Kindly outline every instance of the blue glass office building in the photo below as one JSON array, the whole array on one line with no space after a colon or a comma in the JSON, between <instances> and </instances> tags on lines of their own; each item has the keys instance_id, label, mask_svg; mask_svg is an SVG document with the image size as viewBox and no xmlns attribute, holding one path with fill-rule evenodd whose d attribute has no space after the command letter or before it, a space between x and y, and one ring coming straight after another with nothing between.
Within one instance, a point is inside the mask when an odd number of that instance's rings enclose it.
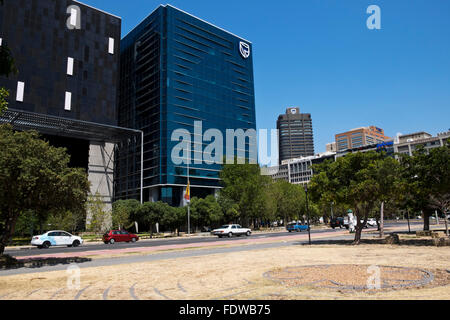
<instances>
[{"instance_id":1,"label":"blue glass office building","mask_svg":"<svg viewBox=\"0 0 450 320\"><path fill-rule=\"evenodd\" d=\"M177 165L172 162L171 155L173 147L180 142L171 142L172 132L177 129L185 129L194 134L194 122L201 121L203 132L211 128L219 129L223 133L225 150L225 129L256 129L253 66L253 52L251 42L169 5L159 7L134 29L121 40L121 54L119 104L119 125L144 131L144 171L143 184L145 201L156 201L161 200L172 205L183 205L183 193L187 183L187 168L185 164ZM115 176L115 190L117 199L130 198L139 198L140 188L140 147L130 142L129 151L117 153ZM189 171L192 196L205 196L220 188L219 174L221 165L209 165L203 164L192 164Z\"/></svg>"}]
</instances>

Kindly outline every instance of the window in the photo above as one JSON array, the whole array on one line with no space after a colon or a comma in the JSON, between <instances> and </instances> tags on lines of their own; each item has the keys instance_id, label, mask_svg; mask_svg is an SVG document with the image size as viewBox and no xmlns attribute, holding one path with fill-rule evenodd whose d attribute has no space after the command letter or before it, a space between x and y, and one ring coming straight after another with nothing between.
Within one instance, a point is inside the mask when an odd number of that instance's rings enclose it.
<instances>
[{"instance_id":1,"label":"window","mask_svg":"<svg viewBox=\"0 0 450 320\"><path fill-rule=\"evenodd\" d=\"M109 38L109 46L108 50L109 54L114 54L114 48L115 40L113 38Z\"/></svg>"},{"instance_id":2,"label":"window","mask_svg":"<svg viewBox=\"0 0 450 320\"><path fill-rule=\"evenodd\" d=\"M21 102L23 102L24 97L24 93L25 83L19 81L17 87L16 101Z\"/></svg>"},{"instance_id":3,"label":"window","mask_svg":"<svg viewBox=\"0 0 450 320\"><path fill-rule=\"evenodd\" d=\"M65 110L67 111L71 111L71 100L72 96L71 92L66 92L65 97Z\"/></svg>"},{"instance_id":4,"label":"window","mask_svg":"<svg viewBox=\"0 0 450 320\"><path fill-rule=\"evenodd\" d=\"M68 75L72 76L73 75L74 59L70 57L68 57L67 66L67 75Z\"/></svg>"},{"instance_id":5,"label":"window","mask_svg":"<svg viewBox=\"0 0 450 320\"><path fill-rule=\"evenodd\" d=\"M71 8L70 11L70 25L75 27L77 26L78 16L78 10L77 12L76 8Z\"/></svg>"}]
</instances>

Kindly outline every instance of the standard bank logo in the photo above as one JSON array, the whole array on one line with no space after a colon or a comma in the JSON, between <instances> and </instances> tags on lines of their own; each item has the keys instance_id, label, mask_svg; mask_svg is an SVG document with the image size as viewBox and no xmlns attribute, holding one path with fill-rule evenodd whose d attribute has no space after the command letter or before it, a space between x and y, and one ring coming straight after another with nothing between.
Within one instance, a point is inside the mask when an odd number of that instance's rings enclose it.
<instances>
[{"instance_id":1,"label":"standard bank logo","mask_svg":"<svg viewBox=\"0 0 450 320\"><path fill-rule=\"evenodd\" d=\"M250 45L246 43L241 41L240 44L240 53L242 57L246 59L250 56L251 52L250 49Z\"/></svg>"}]
</instances>

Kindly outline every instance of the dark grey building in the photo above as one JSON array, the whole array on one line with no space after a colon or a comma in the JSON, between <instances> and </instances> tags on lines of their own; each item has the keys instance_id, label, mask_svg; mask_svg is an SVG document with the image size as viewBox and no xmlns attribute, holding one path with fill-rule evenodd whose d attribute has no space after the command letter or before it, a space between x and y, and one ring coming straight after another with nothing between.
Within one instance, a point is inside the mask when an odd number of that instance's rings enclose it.
<instances>
[{"instance_id":1,"label":"dark grey building","mask_svg":"<svg viewBox=\"0 0 450 320\"><path fill-rule=\"evenodd\" d=\"M280 115L277 121L277 128L279 131L279 160L280 164L285 160L303 157L312 156L314 155L314 145L313 130L311 114L301 114L299 108L288 108L286 114Z\"/></svg>"},{"instance_id":2,"label":"dark grey building","mask_svg":"<svg viewBox=\"0 0 450 320\"><path fill-rule=\"evenodd\" d=\"M111 203L113 191L112 177L114 146L126 138L133 138L137 132L117 127L117 98L121 28L121 18L73 0L4 0L4 4L0 6L0 46L9 46L19 73L0 78L0 86L10 90L9 109L0 119L0 123L10 123L18 130L34 129L42 133L51 144L68 149L72 157L72 165L85 168L89 174L93 194L99 193L107 203Z\"/></svg>"},{"instance_id":3,"label":"dark grey building","mask_svg":"<svg viewBox=\"0 0 450 320\"><path fill-rule=\"evenodd\" d=\"M119 106L119 125L145 131L143 156L144 176L144 201L162 200L172 205L182 205L188 178L188 169L186 164L176 164L170 153L178 142L171 141L171 134L178 129L188 130L192 135L197 130L217 129L225 135L226 129L256 129L252 46L251 42L222 29L170 5L162 5L157 8L141 23L122 39ZM140 150L131 148L117 155L117 165L115 174L116 192L117 198L128 198L137 197L139 193L139 184ZM219 175L221 164L206 164L191 163L189 171L191 195L200 197L211 194L221 187ZM189 159L200 156L206 144L193 142ZM202 128L198 128L198 123L202 123Z\"/></svg>"}]
</instances>

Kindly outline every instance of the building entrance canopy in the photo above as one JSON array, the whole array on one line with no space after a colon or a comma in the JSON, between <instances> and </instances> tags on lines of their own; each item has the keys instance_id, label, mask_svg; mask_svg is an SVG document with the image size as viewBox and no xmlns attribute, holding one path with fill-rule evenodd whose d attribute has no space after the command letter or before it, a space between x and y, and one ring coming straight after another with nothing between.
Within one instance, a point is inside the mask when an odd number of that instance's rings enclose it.
<instances>
[{"instance_id":1,"label":"building entrance canopy","mask_svg":"<svg viewBox=\"0 0 450 320\"><path fill-rule=\"evenodd\" d=\"M142 131L125 128L65 118L12 109L7 109L0 117L0 124L8 123L12 125L14 130L35 130L42 134L62 136L92 141L116 143L122 142L131 139L139 139Z\"/></svg>"}]
</instances>

